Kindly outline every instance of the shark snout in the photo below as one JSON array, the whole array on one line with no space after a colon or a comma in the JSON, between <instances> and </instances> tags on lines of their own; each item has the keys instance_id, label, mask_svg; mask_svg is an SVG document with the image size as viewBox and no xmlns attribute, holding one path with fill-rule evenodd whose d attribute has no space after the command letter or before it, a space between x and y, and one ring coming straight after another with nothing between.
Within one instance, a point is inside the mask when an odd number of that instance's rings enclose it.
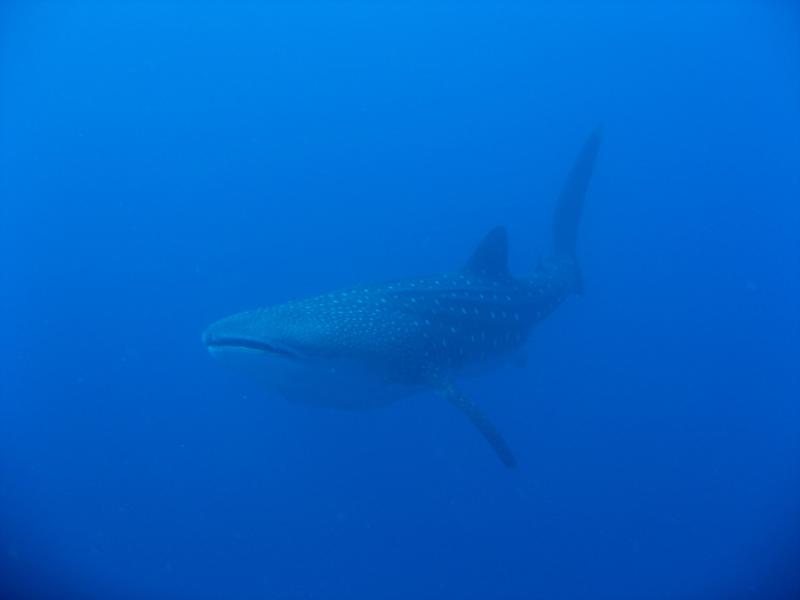
<instances>
[{"instance_id":1,"label":"shark snout","mask_svg":"<svg viewBox=\"0 0 800 600\"><path fill-rule=\"evenodd\" d=\"M205 347L210 350L220 342L224 337L224 335L220 335L219 327L218 325L222 322L217 322L206 328L201 335L202 342Z\"/></svg>"},{"instance_id":2,"label":"shark snout","mask_svg":"<svg viewBox=\"0 0 800 600\"><path fill-rule=\"evenodd\" d=\"M248 313L238 313L216 321L207 327L201 336L202 342L209 350L221 346L230 346L235 345L236 340L251 340L257 337L256 332L247 318Z\"/></svg>"}]
</instances>

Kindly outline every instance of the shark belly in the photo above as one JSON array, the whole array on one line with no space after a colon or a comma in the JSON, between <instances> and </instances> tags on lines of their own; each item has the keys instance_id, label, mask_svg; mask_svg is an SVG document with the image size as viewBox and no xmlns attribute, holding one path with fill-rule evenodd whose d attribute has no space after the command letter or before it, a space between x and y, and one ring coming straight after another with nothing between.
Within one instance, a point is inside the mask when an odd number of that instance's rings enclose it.
<instances>
[{"instance_id":1,"label":"shark belly","mask_svg":"<svg viewBox=\"0 0 800 600\"><path fill-rule=\"evenodd\" d=\"M264 353L246 348L221 348L212 350L215 357L248 377L267 392L275 394L293 403L352 410L364 410L383 406L422 391L423 386L394 380L386 373L364 361L352 358L336 357L302 360Z\"/></svg>"}]
</instances>

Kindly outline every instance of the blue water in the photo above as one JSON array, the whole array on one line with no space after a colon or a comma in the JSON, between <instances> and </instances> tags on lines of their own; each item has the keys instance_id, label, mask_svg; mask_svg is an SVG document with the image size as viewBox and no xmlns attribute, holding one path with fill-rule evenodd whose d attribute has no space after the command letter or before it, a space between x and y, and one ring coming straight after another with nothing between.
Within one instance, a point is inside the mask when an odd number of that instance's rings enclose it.
<instances>
[{"instance_id":1,"label":"blue water","mask_svg":"<svg viewBox=\"0 0 800 600\"><path fill-rule=\"evenodd\" d=\"M787 2L696 3L309 3L2 3L0 19L0 598L542 598L798 598L800 585L800 9ZM199 339L208 323L233 312L355 284L456 270L492 225L509 225L512 272L528 275L547 248L553 202L580 145L599 122L606 130L578 241L586 293L572 298L533 333L526 364L463 383L465 391L490 414L519 459L519 469L506 470L462 415L433 393L370 412L339 412L287 404L211 360Z\"/></svg>"}]
</instances>

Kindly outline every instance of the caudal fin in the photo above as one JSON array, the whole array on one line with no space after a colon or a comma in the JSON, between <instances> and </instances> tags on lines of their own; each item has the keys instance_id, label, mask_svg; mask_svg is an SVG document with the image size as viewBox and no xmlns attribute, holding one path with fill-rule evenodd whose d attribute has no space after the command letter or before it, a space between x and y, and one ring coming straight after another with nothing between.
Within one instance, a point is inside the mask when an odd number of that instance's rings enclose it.
<instances>
[{"instance_id":1,"label":"caudal fin","mask_svg":"<svg viewBox=\"0 0 800 600\"><path fill-rule=\"evenodd\" d=\"M562 189L555 212L553 228L553 251L556 256L574 258L577 233L585 197L602 138L602 127L597 127L585 143Z\"/></svg>"}]
</instances>

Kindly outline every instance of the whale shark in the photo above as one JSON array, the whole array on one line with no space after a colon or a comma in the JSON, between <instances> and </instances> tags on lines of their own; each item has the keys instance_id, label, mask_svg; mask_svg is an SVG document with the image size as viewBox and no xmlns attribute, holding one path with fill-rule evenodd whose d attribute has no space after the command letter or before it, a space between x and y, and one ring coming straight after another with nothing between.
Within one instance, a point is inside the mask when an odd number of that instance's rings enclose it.
<instances>
[{"instance_id":1,"label":"whale shark","mask_svg":"<svg viewBox=\"0 0 800 600\"><path fill-rule=\"evenodd\" d=\"M481 433L507 467L517 466L516 460L507 442L484 410L460 390L458 379L468 373L484 371L518 357L534 326L553 312L568 296L582 292L582 281L576 254L576 238L584 201L602 138L601 128L595 130L584 144L559 195L554 214L550 249L529 276L515 277L508 271L508 241L505 227L492 228L462 268L450 273L360 286L239 313L216 321L201 336L211 355L263 384L268 390L291 401L345 409L367 409L385 405L417 393L433 390L461 411Z\"/></svg>"}]
</instances>

